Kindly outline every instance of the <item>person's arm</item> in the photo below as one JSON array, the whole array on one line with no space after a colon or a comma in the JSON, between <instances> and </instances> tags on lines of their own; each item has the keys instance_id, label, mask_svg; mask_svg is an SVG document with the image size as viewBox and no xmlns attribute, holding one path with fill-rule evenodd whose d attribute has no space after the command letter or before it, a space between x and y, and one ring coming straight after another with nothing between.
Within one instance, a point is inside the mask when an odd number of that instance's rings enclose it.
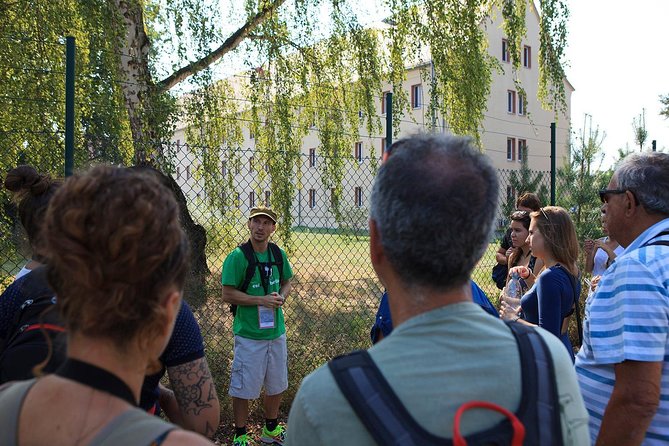
<instances>
[{"instance_id":1,"label":"person's arm","mask_svg":"<svg viewBox=\"0 0 669 446\"><path fill-rule=\"evenodd\" d=\"M161 391L161 406L170 420L184 428L197 432L211 438L216 431L220 423L220 406L214 383L206 359L203 357L177 366L167 367L167 371L172 393ZM163 405L164 400L168 405Z\"/></svg>"},{"instance_id":2,"label":"person's arm","mask_svg":"<svg viewBox=\"0 0 669 446\"><path fill-rule=\"evenodd\" d=\"M608 404L605 410L596 444L598 446L610 445L623 446L640 445L659 405L663 362L646 362L626 360L614 366L615 380L614 388Z\"/></svg>"},{"instance_id":3,"label":"person's arm","mask_svg":"<svg viewBox=\"0 0 669 446\"><path fill-rule=\"evenodd\" d=\"M589 274L593 273L594 265L594 255L596 250L594 246L594 241L590 239L585 240L583 247L584 247L584 251L586 255L585 264L585 272Z\"/></svg>"},{"instance_id":4,"label":"person's arm","mask_svg":"<svg viewBox=\"0 0 669 446\"><path fill-rule=\"evenodd\" d=\"M281 282L279 293L283 298L284 302L288 296L292 289L292 279L288 279Z\"/></svg>"},{"instance_id":5,"label":"person's arm","mask_svg":"<svg viewBox=\"0 0 669 446\"><path fill-rule=\"evenodd\" d=\"M569 292L573 296L571 284L568 284L569 288L566 288L565 284L560 281L562 274L554 270L550 270L540 275L537 281L537 285L536 290L538 302L538 325L551 333L557 337L561 336L563 320L563 313L567 312L562 310L563 297L563 293Z\"/></svg>"},{"instance_id":6,"label":"person's arm","mask_svg":"<svg viewBox=\"0 0 669 446\"><path fill-rule=\"evenodd\" d=\"M506 265L508 260L506 255L507 251L508 250L501 247L499 247L495 255L496 260L498 264L505 265Z\"/></svg>"},{"instance_id":7,"label":"person's arm","mask_svg":"<svg viewBox=\"0 0 669 446\"><path fill-rule=\"evenodd\" d=\"M614 250L608 244L601 240L597 240L595 243L595 249L598 248L602 249L606 254L607 254L608 258L606 262L607 269L609 265L615 260L617 256Z\"/></svg>"}]
</instances>

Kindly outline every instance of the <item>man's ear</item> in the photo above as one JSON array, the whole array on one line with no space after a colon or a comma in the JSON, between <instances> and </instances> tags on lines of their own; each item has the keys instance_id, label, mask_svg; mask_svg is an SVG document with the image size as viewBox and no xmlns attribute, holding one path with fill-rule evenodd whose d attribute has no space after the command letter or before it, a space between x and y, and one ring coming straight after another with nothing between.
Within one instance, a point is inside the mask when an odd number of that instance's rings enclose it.
<instances>
[{"instance_id":1,"label":"man's ear","mask_svg":"<svg viewBox=\"0 0 669 446\"><path fill-rule=\"evenodd\" d=\"M639 210L640 204L637 199L633 192L628 190L624 192L627 200L625 212L629 217L633 215Z\"/></svg>"},{"instance_id":2,"label":"man's ear","mask_svg":"<svg viewBox=\"0 0 669 446\"><path fill-rule=\"evenodd\" d=\"M383 262L385 258L385 256L381 242L381 236L378 229L378 226L375 220L369 219L370 237L370 257L372 264L375 268Z\"/></svg>"}]
</instances>

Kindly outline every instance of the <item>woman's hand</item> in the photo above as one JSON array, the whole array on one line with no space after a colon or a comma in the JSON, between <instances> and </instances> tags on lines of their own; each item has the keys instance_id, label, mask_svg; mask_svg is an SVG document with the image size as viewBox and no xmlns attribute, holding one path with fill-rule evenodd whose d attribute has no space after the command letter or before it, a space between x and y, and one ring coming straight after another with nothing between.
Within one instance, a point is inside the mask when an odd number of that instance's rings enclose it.
<instances>
[{"instance_id":1,"label":"woman's hand","mask_svg":"<svg viewBox=\"0 0 669 446\"><path fill-rule=\"evenodd\" d=\"M603 250L610 256L613 254L613 250L607 245L605 241L601 240L597 240L593 242L595 247Z\"/></svg>"},{"instance_id":2,"label":"woman's hand","mask_svg":"<svg viewBox=\"0 0 669 446\"><path fill-rule=\"evenodd\" d=\"M509 271L509 276L511 276L514 272L518 274L520 278L524 279L528 279L532 274L532 273L528 267L524 266L514 266L516 267L512 267Z\"/></svg>"},{"instance_id":3,"label":"woman's hand","mask_svg":"<svg viewBox=\"0 0 669 446\"><path fill-rule=\"evenodd\" d=\"M596 289L601 279L601 277L602 276L598 275L593 277L592 278L590 282L590 288L591 292L594 292Z\"/></svg>"},{"instance_id":4,"label":"woman's hand","mask_svg":"<svg viewBox=\"0 0 669 446\"><path fill-rule=\"evenodd\" d=\"M587 253L585 254L590 254L594 251L595 243L596 242L591 239L587 239L584 243L584 251Z\"/></svg>"},{"instance_id":5,"label":"woman's hand","mask_svg":"<svg viewBox=\"0 0 669 446\"><path fill-rule=\"evenodd\" d=\"M512 246L508 248L505 254L506 258L508 259L514 251L516 249Z\"/></svg>"},{"instance_id":6,"label":"woman's hand","mask_svg":"<svg viewBox=\"0 0 669 446\"><path fill-rule=\"evenodd\" d=\"M520 311L520 306L516 307L509 304L503 299L501 302L499 313L500 317L504 320L518 320Z\"/></svg>"}]
</instances>

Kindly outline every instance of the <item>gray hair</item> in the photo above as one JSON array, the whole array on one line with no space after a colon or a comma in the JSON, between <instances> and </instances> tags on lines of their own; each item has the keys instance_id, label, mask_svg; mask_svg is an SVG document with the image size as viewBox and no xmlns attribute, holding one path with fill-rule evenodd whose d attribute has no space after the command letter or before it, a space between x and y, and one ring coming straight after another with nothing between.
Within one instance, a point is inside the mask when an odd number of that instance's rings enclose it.
<instances>
[{"instance_id":1,"label":"gray hair","mask_svg":"<svg viewBox=\"0 0 669 446\"><path fill-rule=\"evenodd\" d=\"M656 152L632 154L624 159L616 171L615 175L618 188L632 191L641 205L649 212L669 215L669 154Z\"/></svg>"},{"instance_id":2,"label":"gray hair","mask_svg":"<svg viewBox=\"0 0 669 446\"><path fill-rule=\"evenodd\" d=\"M385 254L405 286L445 290L465 283L488 245L497 208L499 186L496 173L489 160L472 146L469 138L440 135L417 135L397 141L391 148L392 154L380 169L375 180L370 201L370 218L376 222Z\"/></svg>"}]
</instances>

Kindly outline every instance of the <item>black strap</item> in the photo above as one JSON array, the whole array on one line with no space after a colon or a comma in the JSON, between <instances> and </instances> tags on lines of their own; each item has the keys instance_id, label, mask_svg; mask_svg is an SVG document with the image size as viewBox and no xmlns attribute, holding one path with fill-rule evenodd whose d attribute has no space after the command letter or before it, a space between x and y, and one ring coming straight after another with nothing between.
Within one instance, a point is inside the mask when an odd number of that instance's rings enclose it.
<instances>
[{"instance_id":1,"label":"black strap","mask_svg":"<svg viewBox=\"0 0 669 446\"><path fill-rule=\"evenodd\" d=\"M238 289L243 292L246 292L255 273L255 270L258 269L261 279L262 284L266 294L268 294L268 286L265 280L266 278L261 268L250 240L247 241L239 246L247 261L248 265L246 271L244 280ZM281 280L283 273L283 257L280 248L275 244L269 241L268 246L268 263L270 267L276 265L279 272L279 280Z\"/></svg>"},{"instance_id":2,"label":"black strap","mask_svg":"<svg viewBox=\"0 0 669 446\"><path fill-rule=\"evenodd\" d=\"M68 358L55 372L56 375L79 383L100 391L108 393L127 402L133 406L137 406L137 402L133 393L126 383L115 375L101 368L91 364L74 359Z\"/></svg>"},{"instance_id":3,"label":"black strap","mask_svg":"<svg viewBox=\"0 0 669 446\"><path fill-rule=\"evenodd\" d=\"M328 365L338 386L360 420L378 445L450 445L453 441L432 434L419 425L399 399L368 353L361 350L331 360ZM557 388L552 358L543 338L533 329L518 323L508 323L519 348L522 389L522 399L516 413L526 427L526 444L562 445L562 438ZM506 444L511 437L512 430L508 419L491 428L466 437L471 444Z\"/></svg>"},{"instance_id":4,"label":"black strap","mask_svg":"<svg viewBox=\"0 0 669 446\"><path fill-rule=\"evenodd\" d=\"M642 246L642 247L649 246L654 246L658 245L665 246L669 246L669 241L657 241L653 242L654 239L664 236L669 235L669 230L667 230L659 233L654 236L650 241L643 245Z\"/></svg>"},{"instance_id":5,"label":"black strap","mask_svg":"<svg viewBox=\"0 0 669 446\"><path fill-rule=\"evenodd\" d=\"M583 341L582 334L582 324L580 306L580 295L577 289L577 279L561 264L555 265L560 269L565 272L569 279L572 286L573 293L574 297L574 304L576 316L579 345L581 345ZM578 280L580 282L580 272Z\"/></svg>"},{"instance_id":6,"label":"black strap","mask_svg":"<svg viewBox=\"0 0 669 446\"><path fill-rule=\"evenodd\" d=\"M556 377L551 353L542 336L533 328L520 323L507 321L507 325L515 337L518 347L521 367L522 383L522 395L521 402L516 414L523 423L526 429L525 444L535 444L545 446L562 445L562 434Z\"/></svg>"}]
</instances>

